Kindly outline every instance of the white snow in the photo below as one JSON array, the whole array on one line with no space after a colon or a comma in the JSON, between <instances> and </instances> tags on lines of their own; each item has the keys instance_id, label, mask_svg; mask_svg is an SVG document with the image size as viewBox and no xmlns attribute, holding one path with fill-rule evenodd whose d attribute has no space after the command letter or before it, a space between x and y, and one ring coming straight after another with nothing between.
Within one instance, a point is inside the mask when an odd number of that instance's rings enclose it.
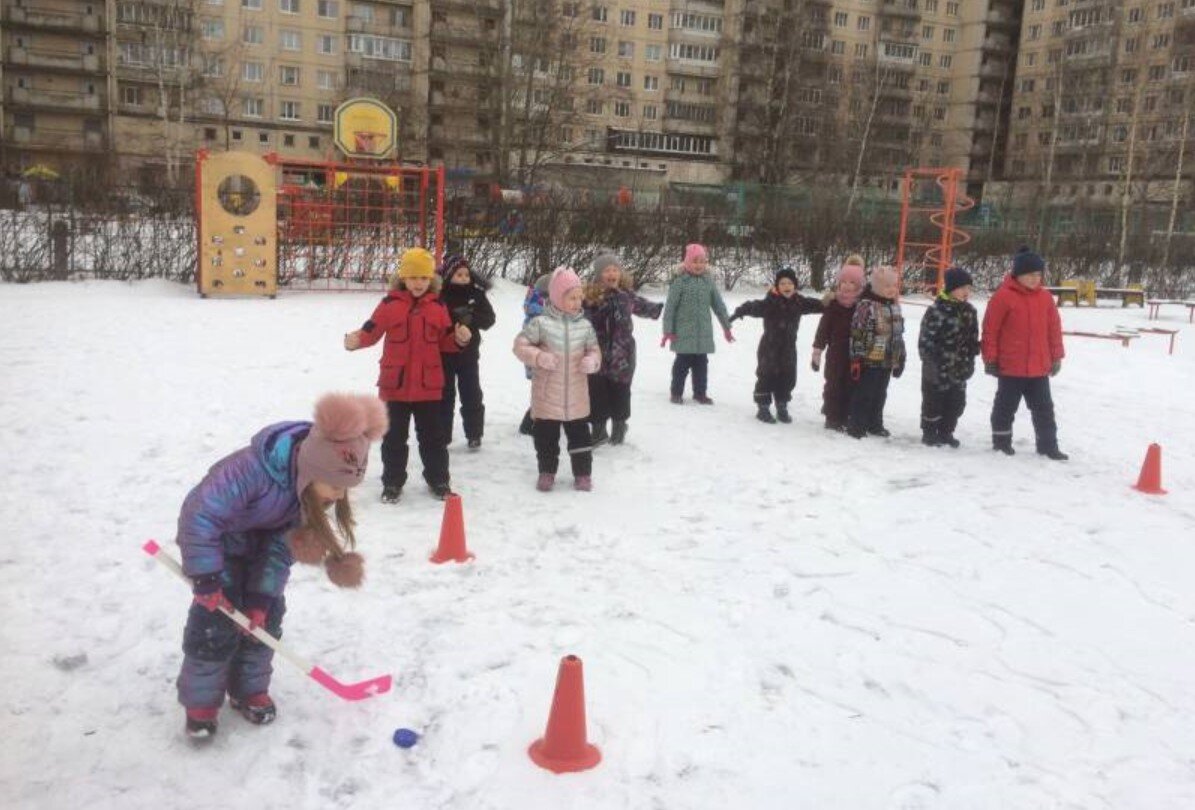
<instances>
[{"instance_id":1,"label":"white snow","mask_svg":"<svg viewBox=\"0 0 1195 810\"><path fill-rule=\"evenodd\" d=\"M359 592L338 592L318 571L297 566L289 588L284 642L346 682L394 672L393 691L362 703L344 703L278 660L272 690L281 712L275 725L257 729L226 710L215 742L199 751L184 739L174 691L188 591L139 551L147 537L178 553L172 536L180 502L209 466L271 421L307 417L317 394L330 389L374 390L377 350L344 353L340 337L370 315L375 294L285 294L270 300L200 300L191 289L161 282L0 286L3 548L0 552L3 806L18 808L628 808L1183 809L1195 806L1195 328L1174 308L1151 324L1140 309L1063 310L1066 328L1099 331L1150 324L1182 329L1172 358L1162 336L1144 335L1126 350L1113 341L1067 338L1068 359L1054 386L1066 465L1035 456L1027 411L1017 414L1015 459L989 451L988 417L995 383L980 372L972 382L955 452L918 444L919 364L892 385L886 417L893 439L856 441L821 429L820 382L806 366L817 317L803 323L795 425L763 426L751 417L757 320L738 325L736 345L720 344L711 364L712 408L667 403L668 352L658 348L659 324L637 320L641 357L628 445L596 453L593 494L573 493L565 466L556 493L536 494L532 443L515 432L529 389L509 346L521 321L521 288L500 282L495 297L499 321L482 346L488 427L481 453L452 446L453 482L463 496L472 564L430 565L443 507L420 488L417 452L403 503L381 505L378 452L356 502L369 579ZM559 659L572 652L583 658L590 738L604 752L600 767L561 777L534 767L525 750L544 731ZM1164 445L1164 498L1130 490L1149 442ZM396 727L417 729L421 742L405 752L390 742ZM914 346L922 308L907 306L909 341Z\"/></svg>"}]
</instances>

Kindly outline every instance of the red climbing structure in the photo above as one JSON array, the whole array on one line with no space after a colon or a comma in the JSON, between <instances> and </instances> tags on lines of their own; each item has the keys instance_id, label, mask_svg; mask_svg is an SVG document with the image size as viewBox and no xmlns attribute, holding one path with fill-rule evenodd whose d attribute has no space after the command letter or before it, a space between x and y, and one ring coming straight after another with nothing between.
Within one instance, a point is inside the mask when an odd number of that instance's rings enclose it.
<instances>
[{"instance_id":1,"label":"red climbing structure","mask_svg":"<svg viewBox=\"0 0 1195 810\"><path fill-rule=\"evenodd\" d=\"M900 232L896 264L903 277L907 277L911 270L915 287L935 291L942 289L944 272L952 265L954 249L970 241L970 236L956 224L957 215L973 207L976 203L963 192L965 180L964 170L959 168L912 168L906 170L903 181Z\"/></svg>"}]
</instances>

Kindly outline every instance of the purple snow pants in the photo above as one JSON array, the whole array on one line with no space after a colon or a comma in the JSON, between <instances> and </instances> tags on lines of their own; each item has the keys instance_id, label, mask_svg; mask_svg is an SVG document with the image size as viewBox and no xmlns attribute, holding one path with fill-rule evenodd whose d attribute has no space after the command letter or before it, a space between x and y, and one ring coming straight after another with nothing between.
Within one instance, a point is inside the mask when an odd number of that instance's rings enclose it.
<instances>
[{"instance_id":1,"label":"purple snow pants","mask_svg":"<svg viewBox=\"0 0 1195 810\"><path fill-rule=\"evenodd\" d=\"M219 708L223 703L225 692L239 700L268 690L273 669L272 664L273 650L246 635L222 612L213 612L193 603L189 612L183 640L184 660L177 681L179 702L186 708ZM246 560L227 557L222 583L225 596L239 609L243 609ZM281 637L281 624L285 609L284 596L278 596L268 612L264 630L276 637Z\"/></svg>"}]
</instances>

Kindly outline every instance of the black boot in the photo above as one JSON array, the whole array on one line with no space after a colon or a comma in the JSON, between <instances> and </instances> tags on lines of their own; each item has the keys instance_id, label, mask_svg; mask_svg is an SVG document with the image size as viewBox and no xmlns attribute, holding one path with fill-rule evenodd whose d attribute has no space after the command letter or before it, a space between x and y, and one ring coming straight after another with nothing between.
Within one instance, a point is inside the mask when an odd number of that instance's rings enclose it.
<instances>
[{"instance_id":1,"label":"black boot","mask_svg":"<svg viewBox=\"0 0 1195 810\"><path fill-rule=\"evenodd\" d=\"M607 442L610 438L606 425L606 420L592 422L591 441L595 445Z\"/></svg>"},{"instance_id":2,"label":"black boot","mask_svg":"<svg viewBox=\"0 0 1195 810\"><path fill-rule=\"evenodd\" d=\"M940 444L956 449L959 448L961 444L952 434L942 433L940 436Z\"/></svg>"},{"instance_id":3,"label":"black boot","mask_svg":"<svg viewBox=\"0 0 1195 810\"><path fill-rule=\"evenodd\" d=\"M993 435L993 450L1002 452L1006 455L1011 456L1015 455L1015 451L1012 446L1012 439L1011 435Z\"/></svg>"},{"instance_id":4,"label":"black boot","mask_svg":"<svg viewBox=\"0 0 1195 810\"><path fill-rule=\"evenodd\" d=\"M924 445L931 447L940 446L943 442L936 429L923 429L923 433L921 441Z\"/></svg>"},{"instance_id":5,"label":"black boot","mask_svg":"<svg viewBox=\"0 0 1195 810\"><path fill-rule=\"evenodd\" d=\"M766 404L759 404L756 418L760 421L769 424L775 424L776 420L771 413L769 406Z\"/></svg>"},{"instance_id":6,"label":"black boot","mask_svg":"<svg viewBox=\"0 0 1195 810\"><path fill-rule=\"evenodd\" d=\"M1069 456L1058 449L1057 446L1050 448L1038 449L1038 454L1045 456L1051 460L1058 461L1065 461L1069 460Z\"/></svg>"},{"instance_id":7,"label":"black boot","mask_svg":"<svg viewBox=\"0 0 1195 810\"><path fill-rule=\"evenodd\" d=\"M778 402L776 406L776 417L779 422L787 424L791 423L793 421L788 411L787 404Z\"/></svg>"},{"instance_id":8,"label":"black boot","mask_svg":"<svg viewBox=\"0 0 1195 810\"><path fill-rule=\"evenodd\" d=\"M397 503L400 500L403 487L395 485L384 485L381 497L381 502L389 504Z\"/></svg>"},{"instance_id":9,"label":"black boot","mask_svg":"<svg viewBox=\"0 0 1195 810\"><path fill-rule=\"evenodd\" d=\"M530 410L527 409L519 427L519 432L523 435L529 436L533 434L534 421L532 418Z\"/></svg>"},{"instance_id":10,"label":"black boot","mask_svg":"<svg viewBox=\"0 0 1195 810\"><path fill-rule=\"evenodd\" d=\"M618 420L614 420L610 438L610 444L617 445L624 443L628 428L627 420Z\"/></svg>"}]
</instances>

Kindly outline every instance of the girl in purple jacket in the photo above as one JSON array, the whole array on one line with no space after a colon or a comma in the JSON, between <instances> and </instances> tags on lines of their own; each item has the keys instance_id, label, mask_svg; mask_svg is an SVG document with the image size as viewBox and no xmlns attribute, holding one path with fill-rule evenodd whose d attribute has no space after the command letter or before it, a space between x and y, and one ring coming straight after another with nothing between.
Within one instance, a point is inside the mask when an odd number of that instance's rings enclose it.
<instances>
[{"instance_id":1,"label":"girl in purple jacket","mask_svg":"<svg viewBox=\"0 0 1195 810\"><path fill-rule=\"evenodd\" d=\"M194 739L210 738L216 732L218 712L227 692L231 706L256 725L274 720L277 710L268 693L274 651L241 632L219 609L231 605L247 615L252 625L279 637L285 608L284 590L293 561L325 565L329 578L340 587L359 587L363 577L363 559L354 550L353 519L347 493L364 478L370 444L383 436L387 428L386 408L376 397L328 393L316 405L314 422L283 422L261 429L247 446L217 462L184 501L179 519L177 541L181 548L184 572L192 579L194 596L184 634L184 659L177 683L179 700L186 710L186 733ZM333 529L327 511L332 506L338 531Z\"/></svg>"}]
</instances>

